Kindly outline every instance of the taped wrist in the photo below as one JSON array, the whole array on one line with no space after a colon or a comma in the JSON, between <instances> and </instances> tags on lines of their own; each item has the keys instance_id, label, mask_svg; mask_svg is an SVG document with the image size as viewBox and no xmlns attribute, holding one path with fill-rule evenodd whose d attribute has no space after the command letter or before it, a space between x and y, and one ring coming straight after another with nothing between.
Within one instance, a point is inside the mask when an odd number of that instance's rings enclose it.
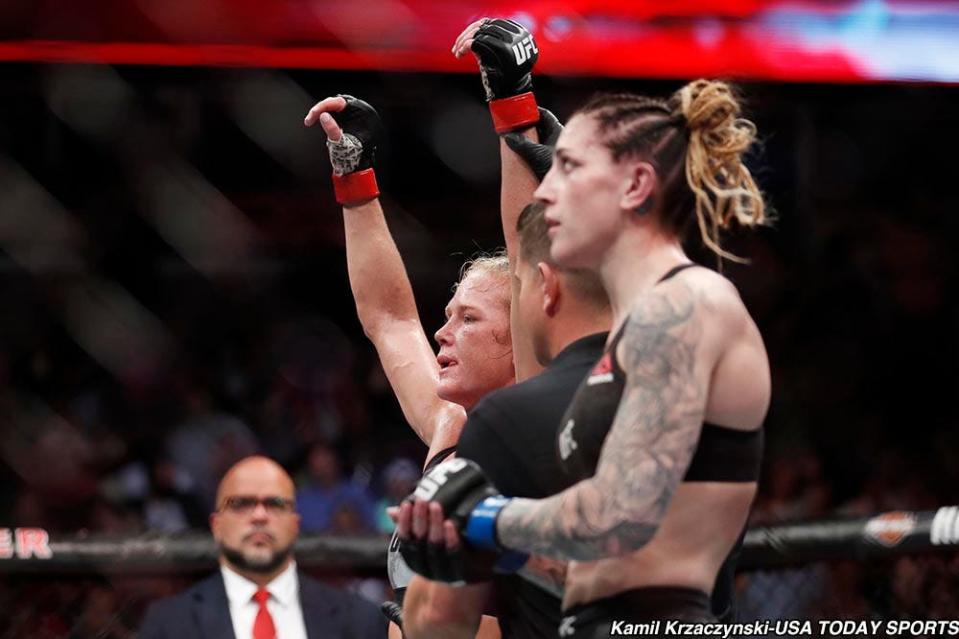
<instances>
[{"instance_id":1,"label":"taped wrist","mask_svg":"<svg viewBox=\"0 0 959 639\"><path fill-rule=\"evenodd\" d=\"M467 539L473 546L488 550L495 550L499 552L494 568L495 571L508 573L518 571L528 560L528 554L504 548L498 541L496 533L496 521L501 510L512 500L501 495L487 497L474 508L467 521L464 532Z\"/></svg>"},{"instance_id":2,"label":"taped wrist","mask_svg":"<svg viewBox=\"0 0 959 639\"><path fill-rule=\"evenodd\" d=\"M539 113L534 94L530 91L515 96L489 101L489 107L496 132L500 134L527 128L536 124L539 119Z\"/></svg>"},{"instance_id":3,"label":"taped wrist","mask_svg":"<svg viewBox=\"0 0 959 639\"><path fill-rule=\"evenodd\" d=\"M472 510L466 522L464 533L466 538L473 546L489 550L500 550L501 548L496 537L496 520L501 510L510 500L502 495L488 496L477 504Z\"/></svg>"},{"instance_id":4,"label":"taped wrist","mask_svg":"<svg viewBox=\"0 0 959 639\"><path fill-rule=\"evenodd\" d=\"M348 206L360 204L378 197L380 195L373 168L338 176L334 171L332 178L336 201L341 205Z\"/></svg>"}]
</instances>

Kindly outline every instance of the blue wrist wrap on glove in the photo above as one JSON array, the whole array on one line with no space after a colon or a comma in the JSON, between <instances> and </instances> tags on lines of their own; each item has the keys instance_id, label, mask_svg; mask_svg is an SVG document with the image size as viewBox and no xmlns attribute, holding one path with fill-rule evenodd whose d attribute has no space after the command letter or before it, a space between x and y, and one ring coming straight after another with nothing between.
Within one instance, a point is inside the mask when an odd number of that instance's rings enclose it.
<instances>
[{"instance_id":1,"label":"blue wrist wrap on glove","mask_svg":"<svg viewBox=\"0 0 959 639\"><path fill-rule=\"evenodd\" d=\"M503 548L498 542L496 536L496 520L500 512L512 499L500 495L487 497L476 506L470 514L463 532L467 540L473 545L480 548L502 552L495 565L495 571L505 573L514 572L522 567L528 559L528 554Z\"/></svg>"}]
</instances>

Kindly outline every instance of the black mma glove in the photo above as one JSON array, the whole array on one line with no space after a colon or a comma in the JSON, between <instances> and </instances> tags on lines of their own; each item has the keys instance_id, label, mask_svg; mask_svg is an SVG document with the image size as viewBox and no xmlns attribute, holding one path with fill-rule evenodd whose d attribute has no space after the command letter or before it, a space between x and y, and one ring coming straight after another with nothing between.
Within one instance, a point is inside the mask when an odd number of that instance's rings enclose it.
<instances>
[{"instance_id":1,"label":"black mma glove","mask_svg":"<svg viewBox=\"0 0 959 639\"><path fill-rule=\"evenodd\" d=\"M519 132L506 133L503 137L508 147L523 159L535 175L541 181L552 166L553 152L557 140L564 127L552 112L540 107L538 110L539 114L539 120L536 127L540 143L534 142Z\"/></svg>"},{"instance_id":2,"label":"black mma glove","mask_svg":"<svg viewBox=\"0 0 959 639\"><path fill-rule=\"evenodd\" d=\"M338 203L347 206L359 204L377 197L379 193L373 169L374 156L376 148L383 136L383 128L379 115L371 105L350 95L339 95L346 100L346 107L340 112L329 112L343 131L342 137L337 142L327 141L333 172L333 182L335 195Z\"/></svg>"},{"instance_id":3,"label":"black mma glove","mask_svg":"<svg viewBox=\"0 0 959 639\"><path fill-rule=\"evenodd\" d=\"M495 539L495 520L499 511L510 500L498 494L477 464L468 460L456 458L439 465L422 478L415 491L408 499L435 501L442 506L445 517L453 521L462 539L461 547L453 551L448 550L444 543L431 543L425 539L401 540L400 552L411 569L429 579L459 585L490 580L495 572L512 572L517 570L528 560L528 555L505 550Z\"/></svg>"},{"instance_id":4,"label":"black mma glove","mask_svg":"<svg viewBox=\"0 0 959 639\"><path fill-rule=\"evenodd\" d=\"M532 35L527 29L515 21L502 19L493 19L484 23L475 34L471 49L478 58L481 76L496 131L500 133L522 129L534 124L538 118L535 98L531 92L532 86L531 72L539 53Z\"/></svg>"},{"instance_id":5,"label":"black mma glove","mask_svg":"<svg viewBox=\"0 0 959 639\"><path fill-rule=\"evenodd\" d=\"M386 601L380 604L380 611L387 619L389 621L397 625L402 632L403 629L403 622L402 607L397 603L393 601Z\"/></svg>"}]
</instances>

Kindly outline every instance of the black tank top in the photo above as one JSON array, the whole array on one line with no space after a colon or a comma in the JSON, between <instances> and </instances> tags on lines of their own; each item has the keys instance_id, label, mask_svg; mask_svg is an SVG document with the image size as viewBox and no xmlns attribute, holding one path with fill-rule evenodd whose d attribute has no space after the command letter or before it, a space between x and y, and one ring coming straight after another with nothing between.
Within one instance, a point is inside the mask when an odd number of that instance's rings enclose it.
<instances>
[{"instance_id":1,"label":"black tank top","mask_svg":"<svg viewBox=\"0 0 959 639\"><path fill-rule=\"evenodd\" d=\"M625 321L610 342L603 355L580 386L564 416L557 440L560 463L570 480L577 481L592 477L595 473L602 447L613 421L625 387L626 377L616 357L616 350L626 325ZM758 480L763 446L763 428L746 432L705 422L694 455L683 481L753 482ZM698 265L687 263L674 267L658 280L657 284L664 282L683 270Z\"/></svg>"}]
</instances>

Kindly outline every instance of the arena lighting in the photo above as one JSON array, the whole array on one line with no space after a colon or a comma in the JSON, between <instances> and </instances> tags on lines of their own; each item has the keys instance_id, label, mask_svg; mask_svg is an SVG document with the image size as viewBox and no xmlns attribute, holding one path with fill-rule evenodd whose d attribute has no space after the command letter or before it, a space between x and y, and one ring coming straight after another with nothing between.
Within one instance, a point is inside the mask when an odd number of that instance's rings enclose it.
<instances>
[{"instance_id":1,"label":"arena lighting","mask_svg":"<svg viewBox=\"0 0 959 639\"><path fill-rule=\"evenodd\" d=\"M14 24L0 12L0 61L196 66L268 67L395 71L473 72L470 60L456 60L449 55L450 44L463 27L481 14L515 17L533 30L544 54L538 73L620 77L670 77L719 76L791 81L864 82L882 81L959 82L959 7L956 3L861 0L844 2L733 0L706 2L607 1L471 2L443 3L421 0L370 0L364 3L279 0L211 0L201 3L172 0L160 3L127 3L120 0L102 0L83 21L63 21L54 12L76 10L65 0L52 0L36 10L28 24Z\"/></svg>"}]
</instances>

